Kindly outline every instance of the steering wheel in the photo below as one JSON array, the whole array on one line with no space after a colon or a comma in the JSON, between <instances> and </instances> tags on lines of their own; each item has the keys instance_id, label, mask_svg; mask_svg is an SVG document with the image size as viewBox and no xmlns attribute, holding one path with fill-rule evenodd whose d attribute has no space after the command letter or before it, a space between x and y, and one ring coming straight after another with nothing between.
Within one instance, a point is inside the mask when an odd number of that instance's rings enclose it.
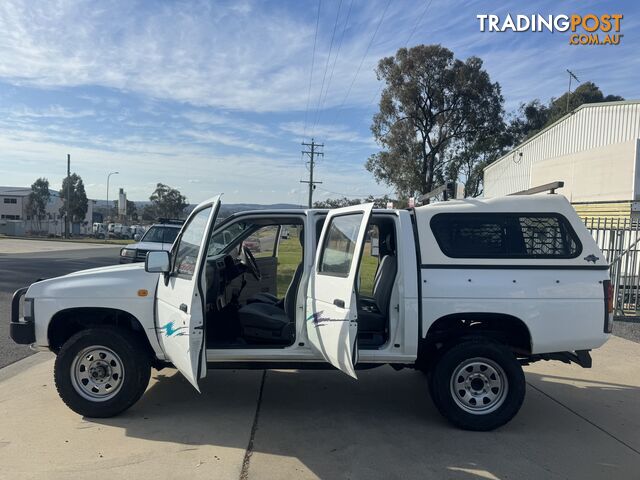
<instances>
[{"instance_id":1,"label":"steering wheel","mask_svg":"<svg viewBox=\"0 0 640 480\"><path fill-rule=\"evenodd\" d=\"M243 245L242 248L243 255L245 259L245 264L248 268L249 271L257 281L261 281L261 273L254 256L253 255L249 248Z\"/></svg>"}]
</instances>

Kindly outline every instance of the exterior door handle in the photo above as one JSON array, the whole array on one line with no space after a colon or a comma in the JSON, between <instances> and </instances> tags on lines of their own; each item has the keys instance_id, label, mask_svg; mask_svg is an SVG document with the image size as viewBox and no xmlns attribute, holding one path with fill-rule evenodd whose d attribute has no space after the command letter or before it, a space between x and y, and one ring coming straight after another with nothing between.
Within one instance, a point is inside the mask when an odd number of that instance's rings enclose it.
<instances>
[{"instance_id":1,"label":"exterior door handle","mask_svg":"<svg viewBox=\"0 0 640 480\"><path fill-rule=\"evenodd\" d=\"M188 309L187 305L185 303L181 303L183 304L180 304L179 309L185 313L187 313Z\"/></svg>"},{"instance_id":2,"label":"exterior door handle","mask_svg":"<svg viewBox=\"0 0 640 480\"><path fill-rule=\"evenodd\" d=\"M334 299L333 304L338 307L341 308L345 308L345 304L344 300L336 299Z\"/></svg>"}]
</instances>

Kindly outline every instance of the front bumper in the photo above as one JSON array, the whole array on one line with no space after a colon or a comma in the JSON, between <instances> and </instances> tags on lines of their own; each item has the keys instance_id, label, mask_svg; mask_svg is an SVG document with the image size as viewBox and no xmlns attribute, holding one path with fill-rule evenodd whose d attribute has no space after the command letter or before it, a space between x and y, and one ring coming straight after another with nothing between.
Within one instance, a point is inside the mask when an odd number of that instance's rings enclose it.
<instances>
[{"instance_id":1,"label":"front bumper","mask_svg":"<svg viewBox=\"0 0 640 480\"><path fill-rule=\"evenodd\" d=\"M10 338L17 344L23 344L27 345L35 342L35 324L32 318L28 318L20 317L20 303L22 298L28 290L28 286L18 290L14 293L11 304Z\"/></svg>"}]
</instances>

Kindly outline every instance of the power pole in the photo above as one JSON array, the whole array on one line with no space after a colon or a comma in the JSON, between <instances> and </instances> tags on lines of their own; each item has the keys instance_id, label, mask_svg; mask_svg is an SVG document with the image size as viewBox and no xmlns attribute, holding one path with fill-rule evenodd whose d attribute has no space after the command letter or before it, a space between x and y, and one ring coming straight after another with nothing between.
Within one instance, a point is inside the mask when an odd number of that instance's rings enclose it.
<instances>
[{"instance_id":1,"label":"power pole","mask_svg":"<svg viewBox=\"0 0 640 480\"><path fill-rule=\"evenodd\" d=\"M324 183L320 181L314 181L314 175L315 156L324 156L324 153L316 150L317 147L324 147L324 145L315 143L313 137L311 143L302 143L303 146L310 147L310 150L303 150L302 153L309 155L310 160L309 164L309 168L310 176L308 181L301 180L300 183L307 183L309 186L308 204L308 208L313 208L313 192L316 187L314 185Z\"/></svg>"},{"instance_id":2,"label":"power pole","mask_svg":"<svg viewBox=\"0 0 640 480\"><path fill-rule=\"evenodd\" d=\"M566 69L566 70L569 75L569 85L567 97L566 108L566 113L570 112L569 111L569 108L571 91L571 87L572 79L576 79L576 82L580 83L580 82L576 75L568 69Z\"/></svg>"},{"instance_id":3,"label":"power pole","mask_svg":"<svg viewBox=\"0 0 640 480\"><path fill-rule=\"evenodd\" d=\"M70 154L67 154L67 178L66 199L66 203L65 226L65 238L68 239L70 235L70 188L71 184L70 173Z\"/></svg>"}]
</instances>

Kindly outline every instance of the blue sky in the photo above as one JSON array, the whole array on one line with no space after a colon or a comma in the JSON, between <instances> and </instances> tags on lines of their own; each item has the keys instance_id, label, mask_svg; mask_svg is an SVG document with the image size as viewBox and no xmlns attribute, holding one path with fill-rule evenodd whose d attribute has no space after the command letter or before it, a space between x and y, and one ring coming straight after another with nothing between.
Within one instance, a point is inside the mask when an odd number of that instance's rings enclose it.
<instances>
[{"instance_id":1,"label":"blue sky","mask_svg":"<svg viewBox=\"0 0 640 480\"><path fill-rule=\"evenodd\" d=\"M147 199L157 181L179 188L194 203L222 191L226 202L305 203L307 194L299 180L307 176L300 143L312 137L326 145L315 176L323 182L315 193L318 200L329 196L383 194L392 190L376 183L364 167L365 159L377 149L369 130L381 86L373 73L377 61L407 44L442 43L462 59L474 54L482 58L493 80L501 83L508 112L524 101L561 95L567 86L566 67L574 70L582 81L592 80L607 93L640 99L639 8L636 2L569 2L549 1L527 2L416 0L321 0L316 41L317 0L283 1L145 1L84 2L63 0L43 2L0 1L0 185L29 186L37 176L46 176L57 189L65 172L66 153L72 154L72 169L83 177L89 197L105 199L107 172L120 171L111 181L111 199L122 186L133 200ZM569 46L567 33L480 33L477 13L520 14L623 13L621 46Z\"/></svg>"}]
</instances>

